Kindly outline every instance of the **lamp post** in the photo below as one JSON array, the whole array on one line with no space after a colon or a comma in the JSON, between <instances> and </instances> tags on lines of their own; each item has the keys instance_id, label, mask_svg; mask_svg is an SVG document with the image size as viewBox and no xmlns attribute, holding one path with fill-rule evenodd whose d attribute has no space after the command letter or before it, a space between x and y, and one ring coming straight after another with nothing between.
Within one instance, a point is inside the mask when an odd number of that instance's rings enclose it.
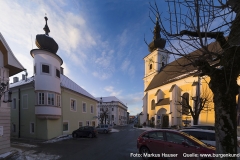
<instances>
[{"instance_id":1,"label":"lamp post","mask_svg":"<svg viewBox=\"0 0 240 160\"><path fill-rule=\"evenodd\" d=\"M103 121L103 119L101 118L103 118L101 114L103 113L101 113L102 109L102 106L101 108L102 104L102 97L100 97L99 105L100 111L100 116L99 114L100 120L101 125Z\"/></svg>"},{"instance_id":2,"label":"lamp post","mask_svg":"<svg viewBox=\"0 0 240 160\"><path fill-rule=\"evenodd\" d=\"M4 83L3 81L0 85L0 101L3 95L4 97L3 103L4 102L5 103L12 102L11 97L12 92L10 91L8 86L9 86L8 82Z\"/></svg>"}]
</instances>

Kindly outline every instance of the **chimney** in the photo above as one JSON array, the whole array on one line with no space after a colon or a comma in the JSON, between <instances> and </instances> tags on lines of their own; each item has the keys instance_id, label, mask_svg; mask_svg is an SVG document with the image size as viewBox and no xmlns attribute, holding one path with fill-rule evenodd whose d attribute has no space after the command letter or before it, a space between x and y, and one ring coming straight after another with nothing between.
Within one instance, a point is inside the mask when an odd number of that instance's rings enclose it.
<instances>
[{"instance_id":1,"label":"chimney","mask_svg":"<svg viewBox=\"0 0 240 160\"><path fill-rule=\"evenodd\" d=\"M13 77L13 83L15 83L19 81L19 78L17 77Z\"/></svg>"},{"instance_id":2,"label":"chimney","mask_svg":"<svg viewBox=\"0 0 240 160\"><path fill-rule=\"evenodd\" d=\"M25 76L26 75L22 74L22 80L25 80Z\"/></svg>"},{"instance_id":3,"label":"chimney","mask_svg":"<svg viewBox=\"0 0 240 160\"><path fill-rule=\"evenodd\" d=\"M64 68L62 67L60 67L60 72L63 76L64 74L63 71L64 73Z\"/></svg>"}]
</instances>

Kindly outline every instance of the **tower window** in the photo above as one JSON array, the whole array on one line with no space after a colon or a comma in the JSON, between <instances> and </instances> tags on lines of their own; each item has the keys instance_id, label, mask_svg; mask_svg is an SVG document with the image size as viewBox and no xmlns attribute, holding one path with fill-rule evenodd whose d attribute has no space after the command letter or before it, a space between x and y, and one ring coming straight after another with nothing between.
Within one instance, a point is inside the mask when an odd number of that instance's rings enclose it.
<instances>
[{"instance_id":1,"label":"tower window","mask_svg":"<svg viewBox=\"0 0 240 160\"><path fill-rule=\"evenodd\" d=\"M152 67L152 64L150 64L149 68L151 71Z\"/></svg>"},{"instance_id":2,"label":"tower window","mask_svg":"<svg viewBox=\"0 0 240 160\"><path fill-rule=\"evenodd\" d=\"M57 68L56 70L56 75L59 79L60 77L60 72Z\"/></svg>"},{"instance_id":3,"label":"tower window","mask_svg":"<svg viewBox=\"0 0 240 160\"><path fill-rule=\"evenodd\" d=\"M42 72L45 73L50 73L49 65L44 65L43 63L42 68Z\"/></svg>"}]
</instances>

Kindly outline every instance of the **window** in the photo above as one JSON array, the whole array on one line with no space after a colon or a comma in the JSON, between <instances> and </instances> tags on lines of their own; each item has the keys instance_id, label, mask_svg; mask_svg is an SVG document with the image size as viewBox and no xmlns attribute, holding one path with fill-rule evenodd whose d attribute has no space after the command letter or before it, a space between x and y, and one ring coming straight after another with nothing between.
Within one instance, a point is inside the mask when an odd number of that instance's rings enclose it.
<instances>
[{"instance_id":1,"label":"window","mask_svg":"<svg viewBox=\"0 0 240 160\"><path fill-rule=\"evenodd\" d=\"M61 96L60 95L56 95L56 104L59 108L61 105Z\"/></svg>"},{"instance_id":2,"label":"window","mask_svg":"<svg viewBox=\"0 0 240 160\"><path fill-rule=\"evenodd\" d=\"M35 124L31 122L30 125L30 133L34 133L35 131Z\"/></svg>"},{"instance_id":3,"label":"window","mask_svg":"<svg viewBox=\"0 0 240 160\"><path fill-rule=\"evenodd\" d=\"M114 115L112 115L112 120L114 120Z\"/></svg>"},{"instance_id":4,"label":"window","mask_svg":"<svg viewBox=\"0 0 240 160\"><path fill-rule=\"evenodd\" d=\"M56 75L59 79L60 77L60 72L57 68L56 70Z\"/></svg>"},{"instance_id":5,"label":"window","mask_svg":"<svg viewBox=\"0 0 240 160\"><path fill-rule=\"evenodd\" d=\"M16 130L16 125L14 124L12 124L12 132L14 132L15 134Z\"/></svg>"},{"instance_id":6,"label":"window","mask_svg":"<svg viewBox=\"0 0 240 160\"><path fill-rule=\"evenodd\" d=\"M86 109L86 103L83 103L83 104L82 108L83 106L82 111L86 113L87 112Z\"/></svg>"},{"instance_id":7,"label":"window","mask_svg":"<svg viewBox=\"0 0 240 160\"><path fill-rule=\"evenodd\" d=\"M151 71L152 67L152 64L150 64L149 68Z\"/></svg>"},{"instance_id":8,"label":"window","mask_svg":"<svg viewBox=\"0 0 240 160\"><path fill-rule=\"evenodd\" d=\"M43 105L44 103L44 93L38 93L38 103L39 105Z\"/></svg>"},{"instance_id":9,"label":"window","mask_svg":"<svg viewBox=\"0 0 240 160\"><path fill-rule=\"evenodd\" d=\"M42 72L45 73L50 73L50 69L49 65L46 65L42 64Z\"/></svg>"},{"instance_id":10,"label":"window","mask_svg":"<svg viewBox=\"0 0 240 160\"><path fill-rule=\"evenodd\" d=\"M189 93L185 92L182 96L182 114L184 115L188 115L189 113L189 106L190 108L189 103Z\"/></svg>"},{"instance_id":11,"label":"window","mask_svg":"<svg viewBox=\"0 0 240 160\"><path fill-rule=\"evenodd\" d=\"M34 74L36 74L36 65L34 65Z\"/></svg>"},{"instance_id":12,"label":"window","mask_svg":"<svg viewBox=\"0 0 240 160\"><path fill-rule=\"evenodd\" d=\"M83 122L79 122L79 128L83 126Z\"/></svg>"},{"instance_id":13,"label":"window","mask_svg":"<svg viewBox=\"0 0 240 160\"><path fill-rule=\"evenodd\" d=\"M28 95L23 95L22 98L22 107L23 109L27 109L28 107Z\"/></svg>"},{"instance_id":14,"label":"window","mask_svg":"<svg viewBox=\"0 0 240 160\"><path fill-rule=\"evenodd\" d=\"M151 105L151 110L155 110L155 100L152 100Z\"/></svg>"},{"instance_id":15,"label":"window","mask_svg":"<svg viewBox=\"0 0 240 160\"><path fill-rule=\"evenodd\" d=\"M91 104L91 113L93 113L94 112L93 107Z\"/></svg>"},{"instance_id":16,"label":"window","mask_svg":"<svg viewBox=\"0 0 240 160\"><path fill-rule=\"evenodd\" d=\"M52 93L48 93L48 105L54 105L54 94Z\"/></svg>"},{"instance_id":17,"label":"window","mask_svg":"<svg viewBox=\"0 0 240 160\"><path fill-rule=\"evenodd\" d=\"M89 126L89 121L86 121L86 126Z\"/></svg>"},{"instance_id":18,"label":"window","mask_svg":"<svg viewBox=\"0 0 240 160\"><path fill-rule=\"evenodd\" d=\"M76 111L76 100L72 99L70 101L71 105L70 103L71 106L71 110Z\"/></svg>"},{"instance_id":19,"label":"window","mask_svg":"<svg viewBox=\"0 0 240 160\"><path fill-rule=\"evenodd\" d=\"M16 109L16 98L13 98L12 107L14 109Z\"/></svg>"},{"instance_id":20,"label":"window","mask_svg":"<svg viewBox=\"0 0 240 160\"><path fill-rule=\"evenodd\" d=\"M68 131L68 122L63 122L63 131Z\"/></svg>"},{"instance_id":21,"label":"window","mask_svg":"<svg viewBox=\"0 0 240 160\"><path fill-rule=\"evenodd\" d=\"M112 108L112 111L114 111L114 108Z\"/></svg>"}]
</instances>

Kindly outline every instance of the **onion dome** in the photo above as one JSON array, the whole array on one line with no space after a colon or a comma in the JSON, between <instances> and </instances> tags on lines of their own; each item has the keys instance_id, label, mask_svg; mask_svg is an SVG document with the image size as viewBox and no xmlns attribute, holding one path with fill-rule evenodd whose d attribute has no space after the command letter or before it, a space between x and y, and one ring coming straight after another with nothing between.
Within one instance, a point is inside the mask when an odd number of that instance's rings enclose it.
<instances>
[{"instance_id":1,"label":"onion dome","mask_svg":"<svg viewBox=\"0 0 240 160\"><path fill-rule=\"evenodd\" d=\"M154 34L153 38L153 41L147 46L150 48L148 48L150 52L152 52L156 49L159 48L163 49L165 47L166 41L165 39L162 39L160 33L161 29L158 21L158 17L157 16L156 23L153 33Z\"/></svg>"},{"instance_id":2,"label":"onion dome","mask_svg":"<svg viewBox=\"0 0 240 160\"><path fill-rule=\"evenodd\" d=\"M40 34L36 35L36 39L35 43L38 48L41 49L50 51L52 53L56 54L58 49L58 45L53 38L51 38L48 34L50 31L49 26L48 28L47 21L48 19L45 15L44 19L45 18L46 23L44 28L43 29L45 32L45 34Z\"/></svg>"}]
</instances>

